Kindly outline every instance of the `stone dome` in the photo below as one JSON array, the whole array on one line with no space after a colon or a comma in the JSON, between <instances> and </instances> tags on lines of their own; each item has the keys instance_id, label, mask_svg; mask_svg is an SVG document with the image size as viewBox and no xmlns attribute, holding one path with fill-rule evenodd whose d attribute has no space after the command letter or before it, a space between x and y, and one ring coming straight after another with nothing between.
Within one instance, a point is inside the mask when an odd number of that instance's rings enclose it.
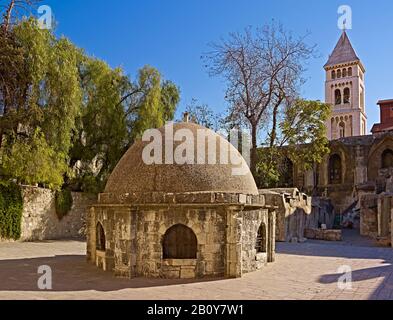
<instances>
[{"instance_id":1,"label":"stone dome","mask_svg":"<svg viewBox=\"0 0 393 320\"><path fill-rule=\"evenodd\" d=\"M193 123L177 123L172 126L174 133L168 134L167 126L157 130L162 137L161 144L162 155L160 159L165 160L166 148L177 155L186 155L187 151L180 152L177 148L186 146L193 151L195 161L190 164L180 164L177 160L170 164L146 164L142 156L147 154L145 147L152 146L151 142L137 141L124 155L109 178L104 192L120 195L130 193L158 192L171 193L210 192L239 193L254 195L258 194L256 183L246 162L235 147L222 137L213 131ZM220 164L220 154L225 154L237 157L237 165L232 165L233 161L229 160L228 164ZM173 141L176 133L183 137L185 132L193 135L182 141ZM197 164L197 158L202 149L206 155L204 164ZM242 175L234 175L233 168L240 168L241 165L243 169ZM209 159L216 159L216 164L206 164L209 154ZM216 151L213 155L210 146L216 144ZM207 139L197 138L202 132ZM198 144L198 140L206 141L205 145ZM155 155L155 152L148 152L149 155ZM192 155L191 150L187 153ZM198 159L202 159L200 155Z\"/></svg>"}]
</instances>

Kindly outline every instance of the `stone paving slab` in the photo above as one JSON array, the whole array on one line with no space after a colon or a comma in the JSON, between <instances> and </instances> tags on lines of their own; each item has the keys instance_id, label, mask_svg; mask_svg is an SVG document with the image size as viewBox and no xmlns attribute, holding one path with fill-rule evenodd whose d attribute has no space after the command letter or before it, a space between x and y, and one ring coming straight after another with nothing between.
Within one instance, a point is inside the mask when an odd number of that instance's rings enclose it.
<instances>
[{"instance_id":1,"label":"stone paving slab","mask_svg":"<svg viewBox=\"0 0 393 320\"><path fill-rule=\"evenodd\" d=\"M86 262L85 253L85 243L76 241L49 241L36 243L0 243L0 299L106 299L129 300L146 299L150 300L175 299L193 299L197 300L214 299L228 300L233 299L244 299L248 300L261 299L267 300L276 299L305 300L340 299L344 300L377 299L393 299L393 250L389 248L382 248L355 246L348 246L333 243L307 242L303 244L277 243L277 261L258 272L247 274L242 279L209 279L194 281L155 279L144 279L140 278L131 280L114 278L111 273L102 272ZM40 265L49 265L53 272L53 291L38 290L37 281L39 277L37 270ZM342 290L338 288L337 281L341 275L337 269L344 264L352 268L352 290Z\"/></svg>"}]
</instances>

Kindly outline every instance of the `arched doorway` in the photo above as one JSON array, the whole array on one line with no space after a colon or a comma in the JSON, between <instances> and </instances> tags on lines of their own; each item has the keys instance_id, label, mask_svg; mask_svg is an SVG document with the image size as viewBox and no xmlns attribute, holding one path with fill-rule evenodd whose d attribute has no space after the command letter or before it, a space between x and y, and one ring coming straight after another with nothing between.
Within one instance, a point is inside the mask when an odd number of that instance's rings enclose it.
<instances>
[{"instance_id":1,"label":"arched doorway","mask_svg":"<svg viewBox=\"0 0 393 320\"><path fill-rule=\"evenodd\" d=\"M104 229L101 223L99 222L98 221L96 228L96 250L103 251L107 250L106 249L106 239Z\"/></svg>"},{"instance_id":2,"label":"arched doorway","mask_svg":"<svg viewBox=\"0 0 393 320\"><path fill-rule=\"evenodd\" d=\"M382 167L383 169L392 168L393 166L393 151L390 149L386 149L382 154Z\"/></svg>"},{"instance_id":3,"label":"arched doorway","mask_svg":"<svg viewBox=\"0 0 393 320\"><path fill-rule=\"evenodd\" d=\"M266 226L263 222L259 227L256 240L256 244L255 248L257 253L267 253L267 231Z\"/></svg>"},{"instance_id":4,"label":"arched doorway","mask_svg":"<svg viewBox=\"0 0 393 320\"><path fill-rule=\"evenodd\" d=\"M329 183L332 184L340 184L342 181L342 164L341 157L337 154L335 154L330 157L329 162Z\"/></svg>"},{"instance_id":5,"label":"arched doorway","mask_svg":"<svg viewBox=\"0 0 393 320\"><path fill-rule=\"evenodd\" d=\"M197 238L195 234L192 229L182 224L178 224L168 229L164 236L163 241L163 259L197 259Z\"/></svg>"}]
</instances>

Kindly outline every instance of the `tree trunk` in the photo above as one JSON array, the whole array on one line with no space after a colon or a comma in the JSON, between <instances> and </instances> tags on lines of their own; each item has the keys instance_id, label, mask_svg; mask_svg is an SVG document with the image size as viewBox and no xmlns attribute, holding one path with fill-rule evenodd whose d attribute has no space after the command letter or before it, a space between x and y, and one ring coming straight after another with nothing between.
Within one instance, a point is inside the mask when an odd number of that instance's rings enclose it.
<instances>
[{"instance_id":1,"label":"tree trunk","mask_svg":"<svg viewBox=\"0 0 393 320\"><path fill-rule=\"evenodd\" d=\"M12 0L9 5L5 14L4 22L3 26L5 33L7 33L9 29L11 22L11 17L13 9L15 4L15 0Z\"/></svg>"},{"instance_id":2,"label":"tree trunk","mask_svg":"<svg viewBox=\"0 0 393 320\"><path fill-rule=\"evenodd\" d=\"M253 175L256 177L257 169L258 156L257 151L257 146L258 148L257 141L257 125L252 124L251 129L252 139L251 158L250 168Z\"/></svg>"}]
</instances>

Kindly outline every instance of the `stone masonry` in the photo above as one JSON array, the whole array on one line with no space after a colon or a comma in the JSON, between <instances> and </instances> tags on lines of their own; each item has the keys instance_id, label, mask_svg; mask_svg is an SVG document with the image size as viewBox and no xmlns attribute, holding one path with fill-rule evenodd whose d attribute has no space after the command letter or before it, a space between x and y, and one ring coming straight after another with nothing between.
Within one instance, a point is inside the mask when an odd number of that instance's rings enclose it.
<instances>
[{"instance_id":1,"label":"stone masonry","mask_svg":"<svg viewBox=\"0 0 393 320\"><path fill-rule=\"evenodd\" d=\"M96 202L95 197L90 196L80 193L72 193L73 203L72 207L69 213L61 220L57 217L55 206L55 192L48 189L27 186L23 186L22 190L23 206L22 223L21 227L22 231L21 238L22 241L35 241L59 239L72 238L84 238L86 226L86 214L89 206Z\"/></svg>"}]
</instances>

